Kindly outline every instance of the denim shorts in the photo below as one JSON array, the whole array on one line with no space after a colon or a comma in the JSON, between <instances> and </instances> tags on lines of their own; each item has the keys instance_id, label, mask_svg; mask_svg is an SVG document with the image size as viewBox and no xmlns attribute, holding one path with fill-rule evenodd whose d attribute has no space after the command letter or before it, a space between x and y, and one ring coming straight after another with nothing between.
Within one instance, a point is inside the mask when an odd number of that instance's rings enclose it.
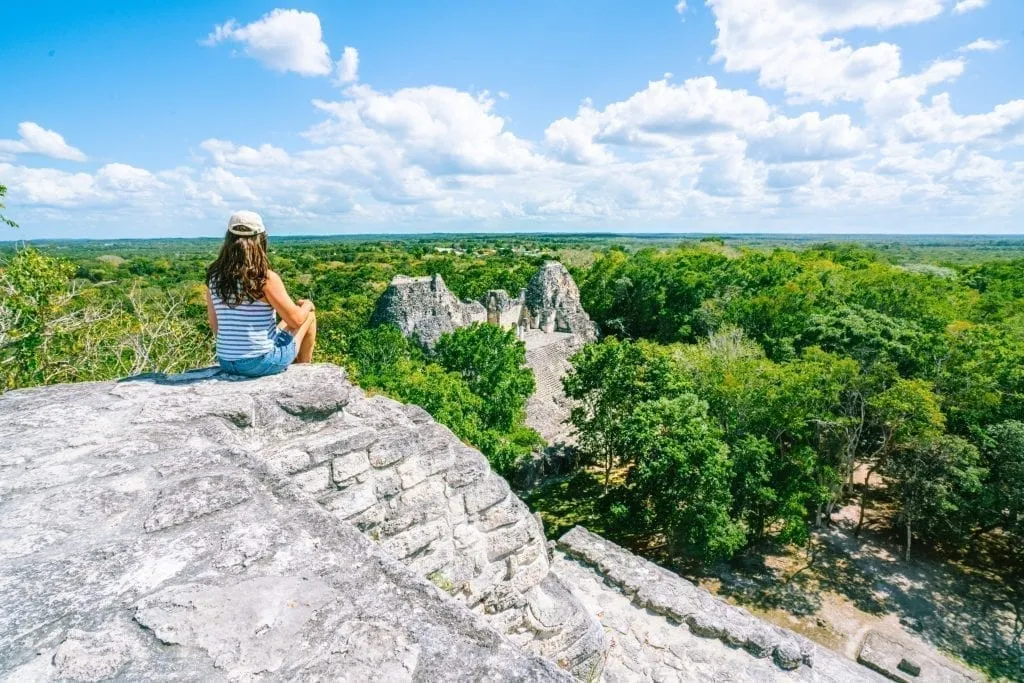
<instances>
[{"instance_id":1,"label":"denim shorts","mask_svg":"<svg viewBox=\"0 0 1024 683\"><path fill-rule=\"evenodd\" d=\"M218 359L220 367L227 373L251 377L259 377L281 373L287 369L297 356L297 346L291 334L281 329L276 335L274 348L265 354L261 356L232 360Z\"/></svg>"}]
</instances>

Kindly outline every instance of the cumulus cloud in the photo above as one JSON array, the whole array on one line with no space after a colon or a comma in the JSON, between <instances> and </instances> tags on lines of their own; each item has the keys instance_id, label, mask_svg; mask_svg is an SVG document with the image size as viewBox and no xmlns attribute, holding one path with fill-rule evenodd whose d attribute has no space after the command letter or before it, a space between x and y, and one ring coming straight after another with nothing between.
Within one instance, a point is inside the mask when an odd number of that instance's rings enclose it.
<instances>
[{"instance_id":1,"label":"cumulus cloud","mask_svg":"<svg viewBox=\"0 0 1024 683\"><path fill-rule=\"evenodd\" d=\"M269 68L283 72L294 72L304 76L325 76L330 74L333 68L328 47L323 40L320 20L317 14L291 9L275 9L258 20L243 26L233 19L216 26L203 43L210 46L226 42L242 43L245 54L257 60Z\"/></svg>"},{"instance_id":2,"label":"cumulus cloud","mask_svg":"<svg viewBox=\"0 0 1024 683\"><path fill-rule=\"evenodd\" d=\"M207 152L218 165L225 166L269 167L286 165L290 160L288 153L282 149L266 143L256 148L244 145L238 146L231 142L217 139L207 139L200 144L200 148Z\"/></svg>"},{"instance_id":3,"label":"cumulus cloud","mask_svg":"<svg viewBox=\"0 0 1024 683\"><path fill-rule=\"evenodd\" d=\"M983 8L988 4L988 0L958 0L953 9L954 13L959 14L963 14L967 12Z\"/></svg>"},{"instance_id":4,"label":"cumulus cloud","mask_svg":"<svg viewBox=\"0 0 1024 683\"><path fill-rule=\"evenodd\" d=\"M959 52L990 52L997 51L1006 45L1006 40L992 40L980 38L958 49Z\"/></svg>"},{"instance_id":5,"label":"cumulus cloud","mask_svg":"<svg viewBox=\"0 0 1024 683\"><path fill-rule=\"evenodd\" d=\"M983 142L1019 143L1024 141L1024 99L1012 101L995 106L991 112L981 114L959 115L953 110L950 94L944 93L933 97L929 107L921 107L917 110L900 118L899 124L906 139L921 142L961 144Z\"/></svg>"},{"instance_id":6,"label":"cumulus cloud","mask_svg":"<svg viewBox=\"0 0 1024 683\"><path fill-rule=\"evenodd\" d=\"M576 163L600 163L609 161L614 157L608 145L665 147L674 145L682 139L744 129L769 119L772 110L764 100L743 90L721 89L713 77L690 79L677 86L665 79L648 83L647 88L636 93L626 100L610 104L600 111L587 102L582 105L574 119L563 118L551 124L545 132L545 139L549 147L566 160Z\"/></svg>"},{"instance_id":7,"label":"cumulus cloud","mask_svg":"<svg viewBox=\"0 0 1024 683\"><path fill-rule=\"evenodd\" d=\"M857 29L884 29L925 21L941 13L944 0L872 0L844 3L809 0L707 0L716 19L715 60L722 62L728 71L757 71L761 86L784 90L793 102L825 102L866 99L881 85L899 76L901 67L900 47L886 41L855 48L835 34Z\"/></svg>"},{"instance_id":8,"label":"cumulus cloud","mask_svg":"<svg viewBox=\"0 0 1024 683\"><path fill-rule=\"evenodd\" d=\"M25 121L19 124L18 128L19 140L0 140L0 154L16 155L21 154L37 154L53 158L81 162L87 161L86 155L78 149L67 144L63 137L55 131L45 129L34 122Z\"/></svg>"},{"instance_id":9,"label":"cumulus cloud","mask_svg":"<svg viewBox=\"0 0 1024 683\"><path fill-rule=\"evenodd\" d=\"M683 14L687 8L687 4L686 0L678 0L675 6L675 11L680 14Z\"/></svg>"},{"instance_id":10,"label":"cumulus cloud","mask_svg":"<svg viewBox=\"0 0 1024 683\"><path fill-rule=\"evenodd\" d=\"M1007 102L980 113L960 114L941 87L961 77L970 66L966 54L939 59L905 72L899 46L871 32L919 24L952 7L952 0L708 0L719 30L713 47L722 69L756 74L759 87L739 90L711 76L636 82L635 91L611 102L584 100L575 111L554 112L541 136L526 137L502 111L507 94L431 85L384 91L359 80L359 51L349 46L332 62L315 14L279 9L244 27L233 20L214 29L209 44L232 42L272 69L332 77L341 86L336 97L312 101L319 122L299 134L299 144L252 140L207 139L197 143L189 166L153 171L115 162L85 173L15 165L15 156L32 152L63 159L86 159L58 135L29 122L21 125L18 140L0 140L0 176L20 217L87 207L76 216L184 216L194 223L220 226L224 211L241 204L259 207L272 221L289 221L306 231L317 226L416 226L454 220L462 225L553 225L660 229L683 224L710 229L755 225L774 216L817 228L830 218L859 231L858 217L887 213L899 227L913 227L915 215L1024 216L1024 162L1001 159L1024 141L1024 99ZM980 39L961 49L963 53L991 49L994 42ZM818 104L851 102L838 111Z\"/></svg>"},{"instance_id":11,"label":"cumulus cloud","mask_svg":"<svg viewBox=\"0 0 1024 683\"><path fill-rule=\"evenodd\" d=\"M809 112L795 118L781 116L755 128L750 132L749 156L769 163L785 163L812 161L825 161L849 158L867 152L870 142L865 131L855 126L849 115L835 115L822 119L818 112Z\"/></svg>"},{"instance_id":12,"label":"cumulus cloud","mask_svg":"<svg viewBox=\"0 0 1024 683\"><path fill-rule=\"evenodd\" d=\"M337 80L340 84L345 84L354 82L358 80L358 74L359 58L358 51L352 47L346 46L343 51L342 57L338 61L336 66Z\"/></svg>"},{"instance_id":13,"label":"cumulus cloud","mask_svg":"<svg viewBox=\"0 0 1024 683\"><path fill-rule=\"evenodd\" d=\"M390 94L377 91L366 85L356 84L346 90L346 99L334 102L315 100L314 105L329 115L328 120L308 133L311 139L320 143L360 144L374 150L378 155L389 154L439 175L464 174L510 173L537 167L544 163L543 158L534 152L530 143L505 130L506 120L494 112L495 100L486 92L475 95L448 87L434 86L402 89Z\"/></svg>"}]
</instances>

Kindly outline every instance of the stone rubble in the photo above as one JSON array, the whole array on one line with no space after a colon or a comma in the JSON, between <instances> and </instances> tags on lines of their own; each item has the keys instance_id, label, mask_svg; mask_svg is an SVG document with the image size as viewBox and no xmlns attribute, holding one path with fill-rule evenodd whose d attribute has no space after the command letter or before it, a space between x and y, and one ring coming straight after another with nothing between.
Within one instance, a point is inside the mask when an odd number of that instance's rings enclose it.
<instances>
[{"instance_id":1,"label":"stone rubble","mask_svg":"<svg viewBox=\"0 0 1024 683\"><path fill-rule=\"evenodd\" d=\"M967 683L974 680L984 680L979 676L975 676L970 673L957 671L938 659L902 640L888 636L875 630L871 630L866 635L859 651L858 661L865 666L880 673L890 679L902 683L913 683L918 680L939 683Z\"/></svg>"},{"instance_id":2,"label":"stone rubble","mask_svg":"<svg viewBox=\"0 0 1024 683\"><path fill-rule=\"evenodd\" d=\"M583 679L600 673L606 645L601 627L551 572L541 525L480 456L420 409L379 397L369 398L348 383L339 367L296 366L281 375L251 381L210 373L28 389L0 396L0 592L0 677L28 680L123 678L238 679L267 673L276 678L346 678L350 680L561 680L565 669Z\"/></svg>"},{"instance_id":3,"label":"stone rubble","mask_svg":"<svg viewBox=\"0 0 1024 683\"><path fill-rule=\"evenodd\" d=\"M612 637L606 676L607 680L706 680L720 677L727 661L737 677L727 680L806 680L844 682L882 680L872 672L792 632L762 621L743 609L724 602L680 576L639 557L577 525L556 542L561 553L555 562L556 571L569 583L583 602L595 610ZM617 599L600 592L615 592ZM739 650L746 650L746 656L736 656Z\"/></svg>"}]
</instances>

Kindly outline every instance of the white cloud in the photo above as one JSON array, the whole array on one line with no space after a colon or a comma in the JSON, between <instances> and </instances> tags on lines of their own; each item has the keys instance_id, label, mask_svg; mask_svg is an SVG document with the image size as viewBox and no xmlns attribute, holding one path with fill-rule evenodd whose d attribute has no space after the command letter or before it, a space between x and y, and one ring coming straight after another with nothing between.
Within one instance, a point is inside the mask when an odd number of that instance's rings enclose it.
<instances>
[{"instance_id":1,"label":"white cloud","mask_svg":"<svg viewBox=\"0 0 1024 683\"><path fill-rule=\"evenodd\" d=\"M341 84L345 84L354 82L358 80L358 76L359 56L356 48L345 46L342 57L337 61L337 81Z\"/></svg>"},{"instance_id":2,"label":"white cloud","mask_svg":"<svg viewBox=\"0 0 1024 683\"><path fill-rule=\"evenodd\" d=\"M953 9L954 13L959 14L963 14L970 11L983 8L988 4L988 0L959 0L955 5Z\"/></svg>"},{"instance_id":3,"label":"white cloud","mask_svg":"<svg viewBox=\"0 0 1024 683\"><path fill-rule=\"evenodd\" d=\"M859 28L882 29L925 21L941 13L944 0L860 0L856 2L821 2L817 0L707 0L716 18L715 59L722 62L728 71L757 71L762 86L784 90L793 102L859 100L867 98L882 84L899 76L901 65L900 48L885 42L855 48L835 34Z\"/></svg>"},{"instance_id":4,"label":"white cloud","mask_svg":"<svg viewBox=\"0 0 1024 683\"><path fill-rule=\"evenodd\" d=\"M848 115L836 115L823 119L818 112L809 112L795 118L779 117L752 130L748 154L753 158L770 163L784 163L843 159L865 153L869 146L868 136L863 130L855 126Z\"/></svg>"},{"instance_id":5,"label":"white cloud","mask_svg":"<svg viewBox=\"0 0 1024 683\"><path fill-rule=\"evenodd\" d=\"M610 104L602 110L596 110L590 102L583 103L574 119L560 119L549 126L545 133L547 145L564 159L576 163L607 163L614 158L609 145L632 146L670 147L685 139L743 129L768 120L772 110L765 101L742 90L721 89L713 77L689 79L676 86L665 79L648 83L647 88L636 93L626 100Z\"/></svg>"},{"instance_id":6,"label":"white cloud","mask_svg":"<svg viewBox=\"0 0 1024 683\"><path fill-rule=\"evenodd\" d=\"M331 74L332 66L328 47L323 40L319 17L315 13L289 9L275 9L258 20L242 27L234 18L216 27L203 43L210 46L225 42L235 42L244 44L244 53L272 69L283 72L291 71L304 76L325 76Z\"/></svg>"},{"instance_id":7,"label":"white cloud","mask_svg":"<svg viewBox=\"0 0 1024 683\"><path fill-rule=\"evenodd\" d=\"M954 112L949 94L932 91L961 77L970 66L967 55L938 59L907 74L898 45L871 32L923 23L953 5L949 0L707 0L717 23L716 56L726 70L754 73L762 89L729 88L712 76L637 82L636 91L609 103L584 100L575 113L557 112L541 136L525 137L502 112L508 95L430 85L383 91L359 81L359 53L347 46L333 63L314 14L280 9L245 27L232 21L216 28L208 43L238 42L248 54L274 69L332 77L341 87L335 101L313 101L320 122L300 134L301 144L288 146L289 131L274 133L273 142L209 138L197 144L189 166L155 171L112 162L86 174L14 165L14 155L31 151L65 159L86 157L56 134L26 122L18 140L0 141L0 182L10 186L10 203L22 223L65 212L67 221L106 220L119 216L136 226L141 216L155 225L170 215L216 232L226 211L241 205L258 207L276 227L282 220L303 231L432 226L617 228L659 230L679 226L708 230L783 226L787 229L910 229L954 217L959 230L966 216L1014 230L1024 212L1024 162L1002 159L1024 140L1024 99L967 115ZM993 49L994 41L978 40L960 52ZM856 102L829 110L813 103Z\"/></svg>"},{"instance_id":8,"label":"white cloud","mask_svg":"<svg viewBox=\"0 0 1024 683\"><path fill-rule=\"evenodd\" d=\"M980 38L958 49L959 52L990 52L997 51L1004 47L1007 41L1003 40L992 40Z\"/></svg>"},{"instance_id":9,"label":"white cloud","mask_svg":"<svg viewBox=\"0 0 1024 683\"><path fill-rule=\"evenodd\" d=\"M19 124L18 129L20 140L0 140L0 154L38 154L58 159L82 162L87 160L86 155L78 149L67 144L63 137L55 131L45 129L33 122L26 121Z\"/></svg>"},{"instance_id":10,"label":"white cloud","mask_svg":"<svg viewBox=\"0 0 1024 683\"><path fill-rule=\"evenodd\" d=\"M919 100L934 86L957 79L965 70L965 61L958 59L936 61L919 73L894 79L878 84L866 99L865 110L869 116L882 121L914 110L919 107Z\"/></svg>"},{"instance_id":11,"label":"white cloud","mask_svg":"<svg viewBox=\"0 0 1024 683\"><path fill-rule=\"evenodd\" d=\"M1019 143L1024 141L1024 99L1011 101L994 107L992 111L984 114L958 115L953 111L949 94L945 93L933 97L929 107L920 107L915 111L900 118L898 123L905 138L912 141L936 143L957 144L985 142L996 143Z\"/></svg>"},{"instance_id":12,"label":"white cloud","mask_svg":"<svg viewBox=\"0 0 1024 683\"><path fill-rule=\"evenodd\" d=\"M100 168L96 173L96 180L99 186L121 193L139 193L150 192L161 189L161 184L153 174L146 170L121 163L110 163Z\"/></svg>"},{"instance_id":13,"label":"white cloud","mask_svg":"<svg viewBox=\"0 0 1024 683\"><path fill-rule=\"evenodd\" d=\"M534 152L531 144L505 130L506 120L494 112L495 101L486 91L476 96L452 88L437 86L402 89L392 94L382 93L360 83L345 90L347 98L337 102L314 101L314 105L328 114L329 120L308 133L311 140L321 142L364 145L382 154L389 154L439 175L485 173L510 173L543 165L544 159Z\"/></svg>"},{"instance_id":14,"label":"white cloud","mask_svg":"<svg viewBox=\"0 0 1024 683\"><path fill-rule=\"evenodd\" d=\"M221 167L215 167L202 172L201 180L214 188L220 196L227 199L255 201L257 198L246 180Z\"/></svg>"},{"instance_id":15,"label":"white cloud","mask_svg":"<svg viewBox=\"0 0 1024 683\"><path fill-rule=\"evenodd\" d=\"M223 166L238 166L261 167L282 166L288 164L290 160L288 153L284 150L269 144L263 144L258 148L243 145L237 146L231 142L214 139L209 139L202 142L200 146L203 150L210 154L217 164Z\"/></svg>"},{"instance_id":16,"label":"white cloud","mask_svg":"<svg viewBox=\"0 0 1024 683\"><path fill-rule=\"evenodd\" d=\"M687 7L687 0L678 0L675 6L675 11L680 14L682 14L686 11Z\"/></svg>"}]
</instances>

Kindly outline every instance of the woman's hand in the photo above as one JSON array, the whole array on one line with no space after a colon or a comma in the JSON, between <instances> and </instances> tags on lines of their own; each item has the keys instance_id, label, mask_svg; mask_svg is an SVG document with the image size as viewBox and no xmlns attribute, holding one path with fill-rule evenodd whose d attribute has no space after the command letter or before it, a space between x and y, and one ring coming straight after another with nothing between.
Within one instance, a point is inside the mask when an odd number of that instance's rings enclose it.
<instances>
[{"instance_id":1,"label":"woman's hand","mask_svg":"<svg viewBox=\"0 0 1024 683\"><path fill-rule=\"evenodd\" d=\"M311 300L305 299L299 299L295 302L302 308L306 308L310 311L316 310L315 306Z\"/></svg>"}]
</instances>

